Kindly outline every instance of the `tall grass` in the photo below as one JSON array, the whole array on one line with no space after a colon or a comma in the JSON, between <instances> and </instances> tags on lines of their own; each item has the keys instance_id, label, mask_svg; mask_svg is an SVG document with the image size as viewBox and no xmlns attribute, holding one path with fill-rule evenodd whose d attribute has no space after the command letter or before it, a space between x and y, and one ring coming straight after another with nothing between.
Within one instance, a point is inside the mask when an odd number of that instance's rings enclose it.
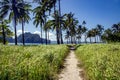
<instances>
[{"instance_id":1,"label":"tall grass","mask_svg":"<svg viewBox=\"0 0 120 80\"><path fill-rule=\"evenodd\" d=\"M88 80L120 80L120 45L114 44L116 45L112 44L95 44L93 45L83 45L79 47L76 51L76 55L77 55L79 60L83 63L83 66L85 70L86 75Z\"/></svg>"},{"instance_id":2,"label":"tall grass","mask_svg":"<svg viewBox=\"0 0 120 80\"><path fill-rule=\"evenodd\" d=\"M43 45L45 46L25 46L27 47L19 46L0 46L0 80L53 80L57 78L57 74L60 68L63 63L63 61L68 52L68 48L64 45L57 45L51 46L53 45L47 46Z\"/></svg>"}]
</instances>

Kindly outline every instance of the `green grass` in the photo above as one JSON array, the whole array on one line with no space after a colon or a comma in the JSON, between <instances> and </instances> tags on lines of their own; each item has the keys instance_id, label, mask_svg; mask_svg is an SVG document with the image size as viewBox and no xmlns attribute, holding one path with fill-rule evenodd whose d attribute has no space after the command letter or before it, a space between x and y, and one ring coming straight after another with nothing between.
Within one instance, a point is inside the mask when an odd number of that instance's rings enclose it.
<instances>
[{"instance_id":1,"label":"green grass","mask_svg":"<svg viewBox=\"0 0 120 80\"><path fill-rule=\"evenodd\" d=\"M118 44L119 45L115 44L91 44L87 45L83 45L79 47L76 51L76 54L78 58L82 63L82 65L85 70L86 78L89 80L120 80L120 45Z\"/></svg>"},{"instance_id":2,"label":"green grass","mask_svg":"<svg viewBox=\"0 0 120 80\"><path fill-rule=\"evenodd\" d=\"M63 45L54 45L44 46L46 45L40 46L25 46L27 47L19 46L4 46L0 45L0 80L53 80L57 78L57 74L59 71L61 66L62 66L64 59L66 56L68 52L68 50L67 46Z\"/></svg>"}]
</instances>

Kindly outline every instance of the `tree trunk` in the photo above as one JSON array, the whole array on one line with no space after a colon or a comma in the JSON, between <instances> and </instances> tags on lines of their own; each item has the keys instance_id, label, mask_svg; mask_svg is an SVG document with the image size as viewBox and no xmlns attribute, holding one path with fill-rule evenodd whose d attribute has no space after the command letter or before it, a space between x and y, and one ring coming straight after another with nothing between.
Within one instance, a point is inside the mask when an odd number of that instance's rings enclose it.
<instances>
[{"instance_id":1,"label":"tree trunk","mask_svg":"<svg viewBox=\"0 0 120 80\"><path fill-rule=\"evenodd\" d=\"M96 35L95 37L95 44L96 42Z\"/></svg>"},{"instance_id":2,"label":"tree trunk","mask_svg":"<svg viewBox=\"0 0 120 80\"><path fill-rule=\"evenodd\" d=\"M3 38L3 42L4 46L6 43L6 39L5 30L3 25L3 21L2 23L2 30Z\"/></svg>"},{"instance_id":3,"label":"tree trunk","mask_svg":"<svg viewBox=\"0 0 120 80\"><path fill-rule=\"evenodd\" d=\"M62 33L61 20L61 7L60 0L58 0L59 8L59 17L60 15L59 20L60 32L60 39L62 45L63 43Z\"/></svg>"},{"instance_id":4,"label":"tree trunk","mask_svg":"<svg viewBox=\"0 0 120 80\"><path fill-rule=\"evenodd\" d=\"M24 20L22 18L22 37L23 45L25 45L24 36Z\"/></svg>"},{"instance_id":5,"label":"tree trunk","mask_svg":"<svg viewBox=\"0 0 120 80\"><path fill-rule=\"evenodd\" d=\"M43 44L42 32L42 25L41 28L41 43Z\"/></svg>"},{"instance_id":6,"label":"tree trunk","mask_svg":"<svg viewBox=\"0 0 120 80\"><path fill-rule=\"evenodd\" d=\"M47 30L45 30L45 34L46 40L46 46L47 44Z\"/></svg>"},{"instance_id":7,"label":"tree trunk","mask_svg":"<svg viewBox=\"0 0 120 80\"><path fill-rule=\"evenodd\" d=\"M57 44L60 44L59 35L59 30L60 29L56 28L56 34Z\"/></svg>"},{"instance_id":8,"label":"tree trunk","mask_svg":"<svg viewBox=\"0 0 120 80\"><path fill-rule=\"evenodd\" d=\"M48 32L48 44L50 44L49 35L49 29Z\"/></svg>"},{"instance_id":9,"label":"tree trunk","mask_svg":"<svg viewBox=\"0 0 120 80\"><path fill-rule=\"evenodd\" d=\"M57 40L57 44L60 44L60 40L59 40L59 30L58 27L56 26L56 40ZM56 12L56 5L54 4L54 14L56 18L55 12ZM56 21L55 21L55 24L56 24ZM56 20L56 19L55 20Z\"/></svg>"},{"instance_id":10,"label":"tree trunk","mask_svg":"<svg viewBox=\"0 0 120 80\"><path fill-rule=\"evenodd\" d=\"M15 45L17 45L17 35L16 24L16 14L13 15L15 15L14 18L14 23L15 35Z\"/></svg>"},{"instance_id":11,"label":"tree trunk","mask_svg":"<svg viewBox=\"0 0 120 80\"><path fill-rule=\"evenodd\" d=\"M91 36L90 39L90 43L92 43L91 40Z\"/></svg>"}]
</instances>

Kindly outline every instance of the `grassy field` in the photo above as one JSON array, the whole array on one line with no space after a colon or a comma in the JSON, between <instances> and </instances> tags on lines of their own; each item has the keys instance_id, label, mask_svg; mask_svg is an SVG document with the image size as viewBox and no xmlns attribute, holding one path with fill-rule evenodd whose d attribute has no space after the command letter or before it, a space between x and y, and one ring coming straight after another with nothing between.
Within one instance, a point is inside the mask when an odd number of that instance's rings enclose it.
<instances>
[{"instance_id":1,"label":"grassy field","mask_svg":"<svg viewBox=\"0 0 120 80\"><path fill-rule=\"evenodd\" d=\"M82 63L82 65L85 70L86 78L89 80L120 80L120 45L118 44L90 44L88 45L82 45L76 50L76 54L78 58Z\"/></svg>"},{"instance_id":2,"label":"grassy field","mask_svg":"<svg viewBox=\"0 0 120 80\"><path fill-rule=\"evenodd\" d=\"M57 74L59 71L59 70L63 63L63 61L66 56L68 52L68 48L64 45L56 45L44 46L46 45L40 46L25 46L27 47L19 46L4 46L0 45L0 80L52 80L56 78L57 78Z\"/></svg>"}]
</instances>

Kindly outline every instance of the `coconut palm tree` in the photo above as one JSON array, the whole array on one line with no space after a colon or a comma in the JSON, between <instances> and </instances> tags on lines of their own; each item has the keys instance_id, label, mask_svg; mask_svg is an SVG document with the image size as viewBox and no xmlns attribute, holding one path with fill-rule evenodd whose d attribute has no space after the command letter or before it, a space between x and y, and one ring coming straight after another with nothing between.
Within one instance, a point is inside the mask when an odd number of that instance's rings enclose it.
<instances>
[{"instance_id":1,"label":"coconut palm tree","mask_svg":"<svg viewBox=\"0 0 120 80\"><path fill-rule=\"evenodd\" d=\"M58 0L59 10L59 17L60 15L59 19L60 29L60 39L62 45L63 43L62 33L61 20L61 0Z\"/></svg>"},{"instance_id":2,"label":"coconut palm tree","mask_svg":"<svg viewBox=\"0 0 120 80\"><path fill-rule=\"evenodd\" d=\"M24 27L25 23L29 23L30 18L31 19L29 15L31 10L30 7L32 6L27 3L23 2L23 6L22 4L23 7L20 11L20 15L19 22L22 23L22 39L23 45L25 45L24 36Z\"/></svg>"},{"instance_id":3,"label":"coconut palm tree","mask_svg":"<svg viewBox=\"0 0 120 80\"><path fill-rule=\"evenodd\" d=\"M75 37L76 39L76 27L78 24L78 19L77 21L75 17L74 19L74 14L70 12L69 14L66 14L65 21L65 25L64 26L66 29L66 31L69 31L71 39L71 43L75 43L76 42Z\"/></svg>"},{"instance_id":4,"label":"coconut palm tree","mask_svg":"<svg viewBox=\"0 0 120 80\"><path fill-rule=\"evenodd\" d=\"M83 31L82 33L82 26L80 24L77 29L77 36L78 34L77 39L78 39L78 43L81 43L81 39Z\"/></svg>"},{"instance_id":5,"label":"coconut palm tree","mask_svg":"<svg viewBox=\"0 0 120 80\"><path fill-rule=\"evenodd\" d=\"M87 39L86 33L87 29L86 27L85 27L87 23L85 22L87 21L83 21L82 24L82 31L84 35L85 40L84 38L85 43L87 43L86 39Z\"/></svg>"},{"instance_id":6,"label":"coconut palm tree","mask_svg":"<svg viewBox=\"0 0 120 80\"><path fill-rule=\"evenodd\" d=\"M12 36L12 33L10 29L9 28L9 24L8 26L9 20L3 20L0 25L0 31L2 31L3 41L2 39L4 46L6 43L6 35L8 38L11 34Z\"/></svg>"},{"instance_id":7,"label":"coconut palm tree","mask_svg":"<svg viewBox=\"0 0 120 80\"><path fill-rule=\"evenodd\" d=\"M59 16L60 18L59 13L58 11L55 11L55 14L52 15L53 20L52 18L52 20L48 20L46 24L50 24L46 26L53 28L52 29L56 31L56 34L57 44L60 44L60 34L59 36L60 32L60 29L59 31L60 27L59 22ZM64 16L61 16L61 24L64 24L65 20L64 22Z\"/></svg>"},{"instance_id":8,"label":"coconut palm tree","mask_svg":"<svg viewBox=\"0 0 120 80\"><path fill-rule=\"evenodd\" d=\"M103 32L104 28L102 25L98 24L96 28L98 32L98 34L97 34L99 37L99 41L101 41L101 36Z\"/></svg>"},{"instance_id":9,"label":"coconut palm tree","mask_svg":"<svg viewBox=\"0 0 120 80\"><path fill-rule=\"evenodd\" d=\"M13 18L14 25L15 35L15 45L17 45L17 28L16 30L17 21L18 17L19 19L20 13L19 11L22 9L22 5L20 4L24 4L22 2L22 0L1 0L0 5L0 9L1 7L0 12L0 17L4 17L2 18L7 17L5 16L9 14L10 15L8 16Z\"/></svg>"},{"instance_id":10,"label":"coconut palm tree","mask_svg":"<svg viewBox=\"0 0 120 80\"><path fill-rule=\"evenodd\" d=\"M56 1L58 0L35 0L39 2L39 6L37 7L33 10L35 15L34 20L34 22L33 22L36 26L37 28L40 23L41 29L41 39L42 37L42 31L43 27L45 24L47 19L46 18L46 12L50 11L48 12L50 13L52 8L54 7L55 7ZM42 41L41 41L42 43L44 42ZM54 9L55 9L56 8L54 8Z\"/></svg>"},{"instance_id":11,"label":"coconut palm tree","mask_svg":"<svg viewBox=\"0 0 120 80\"><path fill-rule=\"evenodd\" d=\"M92 43L91 36L92 38L93 34L92 30L89 30L87 33L87 38L91 39L90 40L90 43Z\"/></svg>"},{"instance_id":12,"label":"coconut palm tree","mask_svg":"<svg viewBox=\"0 0 120 80\"><path fill-rule=\"evenodd\" d=\"M112 28L114 33L116 33L120 32L120 23L116 24L113 24Z\"/></svg>"}]
</instances>

